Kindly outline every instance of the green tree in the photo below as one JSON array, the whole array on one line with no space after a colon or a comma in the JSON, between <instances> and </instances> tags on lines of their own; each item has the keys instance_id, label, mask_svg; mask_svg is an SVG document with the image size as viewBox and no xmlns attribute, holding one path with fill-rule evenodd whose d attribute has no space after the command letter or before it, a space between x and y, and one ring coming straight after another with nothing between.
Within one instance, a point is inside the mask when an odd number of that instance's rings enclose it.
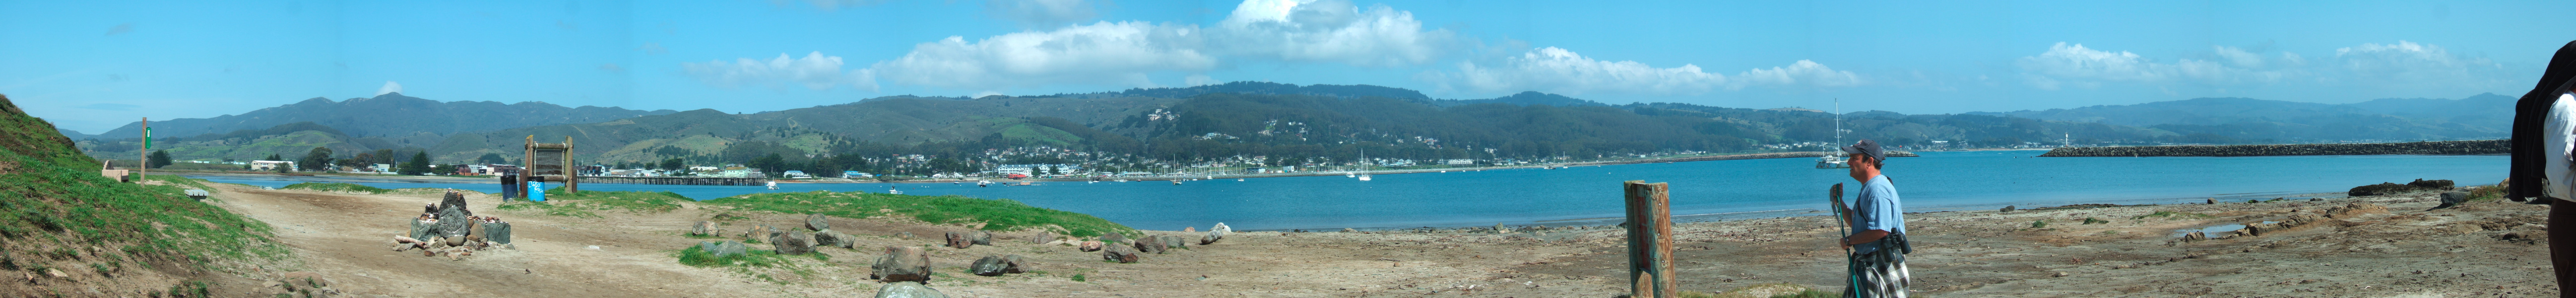
<instances>
[{"instance_id":1,"label":"green tree","mask_svg":"<svg viewBox=\"0 0 2576 298\"><path fill-rule=\"evenodd\" d=\"M309 150L307 155L297 162L298 166L305 169L298 170L309 171L320 171L329 169L335 159L331 158L333 151L326 147L317 147Z\"/></svg>"},{"instance_id":2,"label":"green tree","mask_svg":"<svg viewBox=\"0 0 2576 298\"><path fill-rule=\"evenodd\" d=\"M430 172L429 158L425 152L417 152L409 161L397 166L398 172L403 175L421 175Z\"/></svg>"},{"instance_id":3,"label":"green tree","mask_svg":"<svg viewBox=\"0 0 2576 298\"><path fill-rule=\"evenodd\" d=\"M477 162L483 164L503 164L509 161L497 153L488 153L476 159Z\"/></svg>"},{"instance_id":4,"label":"green tree","mask_svg":"<svg viewBox=\"0 0 2576 298\"><path fill-rule=\"evenodd\" d=\"M774 177L780 175L785 169L786 164L782 155L773 153L767 155L752 159L745 163L746 167L754 168L764 173Z\"/></svg>"},{"instance_id":5,"label":"green tree","mask_svg":"<svg viewBox=\"0 0 2576 298\"><path fill-rule=\"evenodd\" d=\"M666 159L660 162L659 168L668 171L677 171L685 168L684 162L683 158L672 158Z\"/></svg>"},{"instance_id":6,"label":"green tree","mask_svg":"<svg viewBox=\"0 0 2576 298\"><path fill-rule=\"evenodd\" d=\"M172 164L171 158L166 150L156 150L148 156L150 160L147 164L147 168L161 168Z\"/></svg>"}]
</instances>

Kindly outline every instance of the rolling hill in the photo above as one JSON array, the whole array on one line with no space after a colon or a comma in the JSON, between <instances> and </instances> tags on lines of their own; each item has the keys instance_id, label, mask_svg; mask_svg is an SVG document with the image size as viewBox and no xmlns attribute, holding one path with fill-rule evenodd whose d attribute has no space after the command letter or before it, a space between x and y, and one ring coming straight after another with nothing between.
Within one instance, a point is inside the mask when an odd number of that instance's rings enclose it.
<instances>
[{"instance_id":1,"label":"rolling hill","mask_svg":"<svg viewBox=\"0 0 2576 298\"><path fill-rule=\"evenodd\" d=\"M566 107L540 102L503 103L487 101L457 101L443 102L406 96L399 93L389 93L369 98L354 98L338 102L318 97L296 103L218 117L159 120L152 123L157 137L185 137L245 130L266 129L278 125L299 122L311 122L339 129L349 135L367 137L406 136L421 133L441 135L544 125L600 122L641 116L671 114L671 110L642 111L611 107ZM130 124L92 136L99 138L129 139L139 137L140 123Z\"/></svg>"}]
</instances>

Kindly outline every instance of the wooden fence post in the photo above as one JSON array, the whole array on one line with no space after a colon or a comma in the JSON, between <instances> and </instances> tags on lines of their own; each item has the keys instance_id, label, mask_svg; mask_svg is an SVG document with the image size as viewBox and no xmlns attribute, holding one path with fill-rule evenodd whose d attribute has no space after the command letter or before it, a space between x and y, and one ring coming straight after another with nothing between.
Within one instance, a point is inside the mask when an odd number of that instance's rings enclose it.
<instances>
[{"instance_id":1,"label":"wooden fence post","mask_svg":"<svg viewBox=\"0 0 2576 298\"><path fill-rule=\"evenodd\" d=\"M1645 183L1641 180L1624 181L1628 240L1628 251L1632 281L1631 298L1674 298L1677 294L1672 257L1672 225L1669 206L1668 185L1664 183Z\"/></svg>"}]
</instances>

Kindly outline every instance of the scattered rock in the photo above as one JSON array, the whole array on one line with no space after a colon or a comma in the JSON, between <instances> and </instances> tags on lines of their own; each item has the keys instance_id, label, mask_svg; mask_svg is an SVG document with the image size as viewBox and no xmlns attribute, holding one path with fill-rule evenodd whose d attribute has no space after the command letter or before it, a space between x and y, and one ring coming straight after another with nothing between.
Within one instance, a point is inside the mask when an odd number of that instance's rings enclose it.
<instances>
[{"instance_id":1,"label":"scattered rock","mask_svg":"<svg viewBox=\"0 0 2576 298\"><path fill-rule=\"evenodd\" d=\"M2451 191L2442 193L2439 197L2440 204L2432 209L2443 209L2457 206L2461 203L2466 202L2470 196L2470 192L2462 191Z\"/></svg>"},{"instance_id":2,"label":"scattered rock","mask_svg":"<svg viewBox=\"0 0 2576 298\"><path fill-rule=\"evenodd\" d=\"M1219 231L1211 231L1201 238L1199 245L1206 245L1211 244L1223 239L1223 234Z\"/></svg>"},{"instance_id":3,"label":"scattered rock","mask_svg":"<svg viewBox=\"0 0 2576 298\"><path fill-rule=\"evenodd\" d=\"M870 278L889 283L908 281L919 282L927 282L932 273L930 262L925 249L915 246L897 246L887 248L885 253L879 257L871 268Z\"/></svg>"},{"instance_id":4,"label":"scattered rock","mask_svg":"<svg viewBox=\"0 0 2576 298\"><path fill-rule=\"evenodd\" d=\"M1512 232L1510 228L1501 223L1497 223L1493 228L1493 232L1499 234Z\"/></svg>"},{"instance_id":5,"label":"scattered rock","mask_svg":"<svg viewBox=\"0 0 2576 298\"><path fill-rule=\"evenodd\" d=\"M879 298L948 298L944 294L921 283L915 282L899 282L887 284L881 287L874 297Z\"/></svg>"},{"instance_id":6,"label":"scattered rock","mask_svg":"<svg viewBox=\"0 0 2576 298\"><path fill-rule=\"evenodd\" d=\"M2008 205L2008 206L2002 208L1997 212L2011 212L2016 210L2015 206Z\"/></svg>"},{"instance_id":7,"label":"scattered rock","mask_svg":"<svg viewBox=\"0 0 2576 298\"><path fill-rule=\"evenodd\" d=\"M1080 251L1086 252L1099 251L1103 249L1105 245L1100 241L1092 240L1090 241L1082 241L1078 247Z\"/></svg>"},{"instance_id":8,"label":"scattered rock","mask_svg":"<svg viewBox=\"0 0 2576 298\"><path fill-rule=\"evenodd\" d=\"M1140 253L1135 249L1124 246L1111 245L1102 249L1103 260L1121 263L1134 263L1140 260Z\"/></svg>"},{"instance_id":9,"label":"scattered rock","mask_svg":"<svg viewBox=\"0 0 2576 298\"><path fill-rule=\"evenodd\" d=\"M2205 241L2209 239L2205 233L2198 231L2194 231L2184 235L2181 241L2187 243L2192 242Z\"/></svg>"},{"instance_id":10,"label":"scattered rock","mask_svg":"<svg viewBox=\"0 0 2576 298\"><path fill-rule=\"evenodd\" d=\"M827 229L815 232L813 236L817 245L824 246L844 248L854 248L856 241L854 237L850 235Z\"/></svg>"},{"instance_id":11,"label":"scattered rock","mask_svg":"<svg viewBox=\"0 0 2576 298\"><path fill-rule=\"evenodd\" d=\"M1137 239L1136 243L1132 244L1133 248L1137 251L1145 253L1155 253L1159 254L1166 253L1170 248L1166 242L1160 240L1158 236L1148 236L1148 237Z\"/></svg>"},{"instance_id":12,"label":"scattered rock","mask_svg":"<svg viewBox=\"0 0 2576 298\"><path fill-rule=\"evenodd\" d=\"M1031 243L1040 244L1045 244L1054 241L1054 237L1051 233L1045 232L1039 232L1031 238Z\"/></svg>"},{"instance_id":13,"label":"scattered rock","mask_svg":"<svg viewBox=\"0 0 2576 298\"><path fill-rule=\"evenodd\" d=\"M830 226L827 220L828 216L818 213L808 215L805 224L808 229L815 231L828 230Z\"/></svg>"},{"instance_id":14,"label":"scattered rock","mask_svg":"<svg viewBox=\"0 0 2576 298\"><path fill-rule=\"evenodd\" d=\"M748 253L748 246L740 241L728 240L717 244L714 249L709 251L710 255L719 256L742 255Z\"/></svg>"},{"instance_id":15,"label":"scattered rock","mask_svg":"<svg viewBox=\"0 0 2576 298\"><path fill-rule=\"evenodd\" d=\"M2325 213L2327 218L2342 219L2348 219L2369 214L2382 214L2389 213L2387 208L2380 205L2368 203L2352 203L2344 206L2329 208Z\"/></svg>"},{"instance_id":16,"label":"scattered rock","mask_svg":"<svg viewBox=\"0 0 2576 298\"><path fill-rule=\"evenodd\" d=\"M813 252L816 245L814 237L810 234L803 230L789 230L788 232L780 234L772 239L771 242L775 247L777 253L788 255L799 255Z\"/></svg>"},{"instance_id":17,"label":"scattered rock","mask_svg":"<svg viewBox=\"0 0 2576 298\"><path fill-rule=\"evenodd\" d=\"M713 236L718 229L713 221L700 221L695 223L690 233L691 236Z\"/></svg>"},{"instance_id":18,"label":"scattered rock","mask_svg":"<svg viewBox=\"0 0 2576 298\"><path fill-rule=\"evenodd\" d=\"M953 248L962 249L972 247L974 244L965 233L952 231L945 234L945 245Z\"/></svg>"},{"instance_id":19,"label":"scattered rock","mask_svg":"<svg viewBox=\"0 0 2576 298\"><path fill-rule=\"evenodd\" d=\"M1019 255L1007 255L1005 256L986 256L974 262L970 269L973 274L984 276L996 276L1028 272L1027 261Z\"/></svg>"},{"instance_id":20,"label":"scattered rock","mask_svg":"<svg viewBox=\"0 0 2576 298\"><path fill-rule=\"evenodd\" d=\"M1352 228L1345 228L1341 230L1341 232L1348 233L1357 233L1358 231Z\"/></svg>"},{"instance_id":21,"label":"scattered rock","mask_svg":"<svg viewBox=\"0 0 2576 298\"><path fill-rule=\"evenodd\" d=\"M972 243L976 245L992 245L992 234L984 231L970 231L968 235Z\"/></svg>"},{"instance_id":22,"label":"scattered rock","mask_svg":"<svg viewBox=\"0 0 2576 298\"><path fill-rule=\"evenodd\" d=\"M1185 249L1189 242L1188 240L1183 237L1177 236L1156 236L1160 241L1165 243L1166 249Z\"/></svg>"}]
</instances>

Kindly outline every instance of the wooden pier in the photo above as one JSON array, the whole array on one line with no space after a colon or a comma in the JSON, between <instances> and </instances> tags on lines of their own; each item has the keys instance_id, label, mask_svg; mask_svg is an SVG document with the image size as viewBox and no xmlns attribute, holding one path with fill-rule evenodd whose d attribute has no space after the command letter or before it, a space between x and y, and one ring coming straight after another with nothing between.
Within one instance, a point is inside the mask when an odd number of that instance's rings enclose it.
<instances>
[{"instance_id":1,"label":"wooden pier","mask_svg":"<svg viewBox=\"0 0 2576 298\"><path fill-rule=\"evenodd\" d=\"M663 185L704 185L727 186L758 186L765 185L766 178L722 178L700 177L619 177L597 176L580 176L582 183L646 184Z\"/></svg>"}]
</instances>

